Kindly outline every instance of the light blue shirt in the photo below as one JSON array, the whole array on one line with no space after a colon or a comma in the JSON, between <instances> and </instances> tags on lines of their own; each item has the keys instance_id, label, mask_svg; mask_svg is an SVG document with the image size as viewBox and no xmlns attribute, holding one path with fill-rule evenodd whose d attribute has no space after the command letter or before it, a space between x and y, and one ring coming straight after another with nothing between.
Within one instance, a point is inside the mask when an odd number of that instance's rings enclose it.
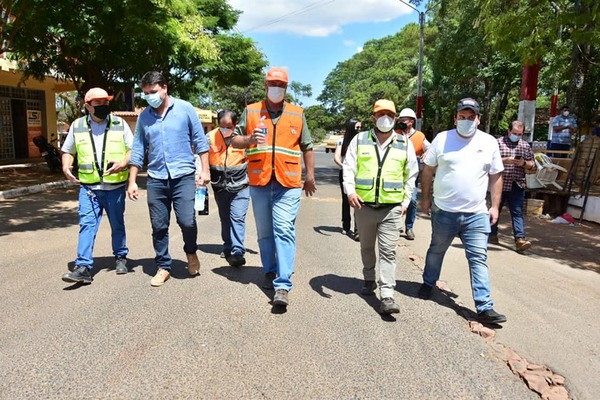
<instances>
[{"instance_id":1,"label":"light blue shirt","mask_svg":"<svg viewBox=\"0 0 600 400\"><path fill-rule=\"evenodd\" d=\"M169 96L170 104L163 116L158 115L155 109L151 107L147 107L143 110L138 119L134 136L134 142L130 160L130 164L141 168L143 164L145 152L148 151L148 173L152 178L159 179L177 178L195 173L194 155L192 149L192 144L197 154L206 153L209 149L208 143L199 119L193 106L188 102Z\"/></svg>"},{"instance_id":2,"label":"light blue shirt","mask_svg":"<svg viewBox=\"0 0 600 400\"><path fill-rule=\"evenodd\" d=\"M567 144L571 144L571 138L572 132L567 128L557 132L552 132L551 143ZM573 127L577 128L576 119L571 114L567 117L560 115L555 117L552 121L552 127L557 127L561 126L568 127Z\"/></svg>"}]
</instances>

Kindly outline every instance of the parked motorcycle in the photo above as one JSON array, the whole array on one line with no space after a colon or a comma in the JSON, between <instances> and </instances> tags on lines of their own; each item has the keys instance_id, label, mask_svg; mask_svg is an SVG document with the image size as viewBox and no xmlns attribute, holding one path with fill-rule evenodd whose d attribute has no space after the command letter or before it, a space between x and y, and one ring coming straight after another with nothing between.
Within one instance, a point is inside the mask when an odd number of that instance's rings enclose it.
<instances>
[{"instance_id":1,"label":"parked motorcycle","mask_svg":"<svg viewBox=\"0 0 600 400\"><path fill-rule=\"evenodd\" d=\"M33 139L33 143L38 147L48 166L51 172L62 172L62 164L60 150L51 143L49 143L45 136L38 136ZM56 142L55 138L52 142Z\"/></svg>"}]
</instances>

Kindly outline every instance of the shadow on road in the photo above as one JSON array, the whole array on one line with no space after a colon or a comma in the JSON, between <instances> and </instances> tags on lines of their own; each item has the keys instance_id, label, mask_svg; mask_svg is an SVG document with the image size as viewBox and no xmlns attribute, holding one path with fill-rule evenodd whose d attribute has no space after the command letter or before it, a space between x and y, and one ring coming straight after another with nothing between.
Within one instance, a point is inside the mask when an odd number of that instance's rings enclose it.
<instances>
[{"instance_id":1,"label":"shadow on road","mask_svg":"<svg viewBox=\"0 0 600 400\"><path fill-rule=\"evenodd\" d=\"M315 226L317 227L313 227L314 231L319 234L327 236L331 236L331 233L339 234L343 232L341 227L333 226Z\"/></svg>"},{"instance_id":2,"label":"shadow on road","mask_svg":"<svg viewBox=\"0 0 600 400\"><path fill-rule=\"evenodd\" d=\"M373 310L378 313L384 321L397 321L392 315L379 314L380 302L377 296L373 295L367 296L360 295L360 289L364 281L356 278L340 276L332 274L327 274L312 278L309 282L312 289L324 298L330 299L332 296L324 291L325 288L342 294L350 295L354 294L361 297Z\"/></svg>"},{"instance_id":3,"label":"shadow on road","mask_svg":"<svg viewBox=\"0 0 600 400\"><path fill-rule=\"evenodd\" d=\"M197 248L204 253L209 254L213 254L217 255L224 251L223 250L223 245L221 244L198 244ZM257 254L259 253L255 250L248 248L246 248L246 253L251 254Z\"/></svg>"}]
</instances>

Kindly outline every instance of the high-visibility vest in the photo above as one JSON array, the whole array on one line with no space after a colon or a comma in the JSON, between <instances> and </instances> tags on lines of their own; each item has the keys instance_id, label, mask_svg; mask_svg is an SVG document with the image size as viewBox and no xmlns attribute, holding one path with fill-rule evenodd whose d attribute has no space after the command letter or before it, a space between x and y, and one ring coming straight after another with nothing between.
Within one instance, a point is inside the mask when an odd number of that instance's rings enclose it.
<instances>
[{"instance_id":1,"label":"high-visibility vest","mask_svg":"<svg viewBox=\"0 0 600 400\"><path fill-rule=\"evenodd\" d=\"M415 150L415 154L420 157L423 153L424 147L424 142L426 138L424 134L420 131L416 130L409 138L411 141Z\"/></svg>"},{"instance_id":2,"label":"high-visibility vest","mask_svg":"<svg viewBox=\"0 0 600 400\"><path fill-rule=\"evenodd\" d=\"M247 149L249 181L251 186L266 186L274 176L283 187L294 188L302 186L302 172L300 143L303 125L303 115L304 111L301 107L284 102L283 111L277 123L273 124L266 106L266 102L262 101L247 106L246 134L250 135L259 123L261 116L265 117L263 121L267 128L267 146L262 149L253 144Z\"/></svg>"},{"instance_id":3,"label":"high-visibility vest","mask_svg":"<svg viewBox=\"0 0 600 400\"><path fill-rule=\"evenodd\" d=\"M371 130L358 133L357 152L357 171L355 177L355 186L356 192L366 204L376 205L399 204L405 199L404 181L408 178L407 161L407 140L403 135L395 134L381 161L378 155L376 140Z\"/></svg>"},{"instance_id":4,"label":"high-visibility vest","mask_svg":"<svg viewBox=\"0 0 600 400\"><path fill-rule=\"evenodd\" d=\"M102 176L97 162L96 151L92 137L91 130L88 123L87 117L83 117L74 121L73 131L74 135L78 164L78 178L82 184L97 184L101 183L114 184L122 183L128 180L129 172L129 168L114 174ZM102 165L102 172L107 170L107 164L111 161L123 161L128 151L124 140L125 124L123 119L116 116L110 115L107 128L108 128L104 135L104 143L103 154L101 159Z\"/></svg>"},{"instance_id":5,"label":"high-visibility vest","mask_svg":"<svg viewBox=\"0 0 600 400\"><path fill-rule=\"evenodd\" d=\"M225 188L229 191L234 192L238 191L246 187L249 181L247 171L246 154L245 149L238 149L228 144L218 128L208 132L209 152L209 161L211 177L211 185L215 188Z\"/></svg>"}]
</instances>

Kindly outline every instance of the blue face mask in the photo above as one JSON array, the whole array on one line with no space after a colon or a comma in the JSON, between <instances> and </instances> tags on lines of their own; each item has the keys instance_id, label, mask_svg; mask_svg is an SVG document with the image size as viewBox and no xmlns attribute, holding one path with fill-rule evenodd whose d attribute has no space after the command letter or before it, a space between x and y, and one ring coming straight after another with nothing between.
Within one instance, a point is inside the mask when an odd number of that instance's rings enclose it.
<instances>
[{"instance_id":1,"label":"blue face mask","mask_svg":"<svg viewBox=\"0 0 600 400\"><path fill-rule=\"evenodd\" d=\"M513 142L517 142L519 141L521 137L517 135L511 134L509 134L509 139Z\"/></svg>"},{"instance_id":2,"label":"blue face mask","mask_svg":"<svg viewBox=\"0 0 600 400\"><path fill-rule=\"evenodd\" d=\"M160 92L155 92L157 93L153 93L144 95L144 98L151 107L156 108L160 107L163 102L163 100L160 96Z\"/></svg>"}]
</instances>

